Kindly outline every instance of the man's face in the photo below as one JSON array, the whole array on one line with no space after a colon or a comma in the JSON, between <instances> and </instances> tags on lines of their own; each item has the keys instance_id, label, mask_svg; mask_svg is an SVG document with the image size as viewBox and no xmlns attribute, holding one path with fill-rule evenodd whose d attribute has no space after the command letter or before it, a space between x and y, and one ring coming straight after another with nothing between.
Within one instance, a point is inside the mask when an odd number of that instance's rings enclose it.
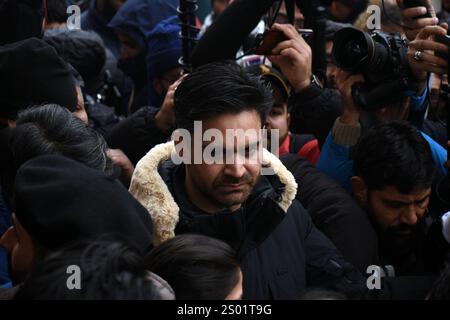
<instances>
[{"instance_id":1,"label":"man's face","mask_svg":"<svg viewBox=\"0 0 450 320\"><path fill-rule=\"evenodd\" d=\"M78 118L84 123L87 125L88 125L88 116L86 111L85 106L84 100L82 92L81 87L77 86L76 88L77 94L78 103L77 101L77 107L76 111L73 112L73 115Z\"/></svg>"},{"instance_id":2,"label":"man's face","mask_svg":"<svg viewBox=\"0 0 450 320\"><path fill-rule=\"evenodd\" d=\"M203 160L203 164L186 164L186 178L185 185L188 196L193 203L206 212L214 213L222 209L227 208L233 211L237 209L246 201L259 178L261 167L261 159L257 156L258 150L257 146L261 146L260 136L251 138L246 137L245 141L242 145L238 145L238 138L226 139L227 129L235 130L240 129L245 131L252 130L259 133L261 128L261 121L258 113L254 110L250 111L244 111L238 114L224 114L202 122L202 128L203 132L214 128L220 131L223 137L223 144L221 144L224 156L222 165L218 163L206 164ZM199 150L204 150L211 142L203 142L202 146ZM224 159L228 149L231 159ZM191 150L195 150L193 144ZM194 157L194 151L191 156Z\"/></svg>"},{"instance_id":3,"label":"man's face","mask_svg":"<svg viewBox=\"0 0 450 320\"><path fill-rule=\"evenodd\" d=\"M281 6L275 22L281 24L288 24L289 22L285 5L284 1ZM295 6L294 22L294 26L299 29L303 28L304 22L304 15L302 14L297 6Z\"/></svg>"},{"instance_id":4,"label":"man's face","mask_svg":"<svg viewBox=\"0 0 450 320\"><path fill-rule=\"evenodd\" d=\"M290 115L287 109L287 104L280 90L273 86L274 98L274 104L272 108L266 118L265 125L266 129L268 129L268 140L270 137L271 129L279 129L279 144L281 145L288 134L290 121Z\"/></svg>"},{"instance_id":5,"label":"man's face","mask_svg":"<svg viewBox=\"0 0 450 320\"><path fill-rule=\"evenodd\" d=\"M326 44L327 67L326 71L327 83L327 87L337 89L336 78L338 68L337 67L334 63L332 57L332 55L333 41L327 41Z\"/></svg>"},{"instance_id":6,"label":"man's face","mask_svg":"<svg viewBox=\"0 0 450 320\"><path fill-rule=\"evenodd\" d=\"M121 45L120 50L120 59L123 60L131 59L136 57L140 54L141 50L138 45L132 38L127 35L123 33L118 33L118 37Z\"/></svg>"},{"instance_id":7,"label":"man's face","mask_svg":"<svg viewBox=\"0 0 450 320\"><path fill-rule=\"evenodd\" d=\"M431 188L422 188L417 190L410 194L401 194L395 186L389 186L381 190L373 190L368 192L367 203L367 208L373 219L381 230L385 230L394 228L413 227L423 218L429 203L429 199L431 192Z\"/></svg>"},{"instance_id":8,"label":"man's face","mask_svg":"<svg viewBox=\"0 0 450 320\"><path fill-rule=\"evenodd\" d=\"M35 246L31 237L21 224L14 213L12 217L13 226L9 228L1 238L0 241L0 245L3 246L10 255L12 272L14 283L19 283L23 281L27 275L31 272L35 265L37 260L37 256Z\"/></svg>"}]
</instances>

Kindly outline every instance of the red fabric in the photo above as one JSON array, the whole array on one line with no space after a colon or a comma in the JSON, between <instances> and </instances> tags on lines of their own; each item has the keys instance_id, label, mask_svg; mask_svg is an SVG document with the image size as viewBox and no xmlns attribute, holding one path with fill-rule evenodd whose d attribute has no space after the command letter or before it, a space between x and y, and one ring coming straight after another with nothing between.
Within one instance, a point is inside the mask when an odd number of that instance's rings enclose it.
<instances>
[{"instance_id":1,"label":"red fabric","mask_svg":"<svg viewBox=\"0 0 450 320\"><path fill-rule=\"evenodd\" d=\"M302 147L297 153L299 157L303 157L310 161L314 166L315 166L317 162L320 155L320 150L317 138L308 142L304 145ZM289 133L279 148L279 156L282 156L289 153L291 140L290 134Z\"/></svg>"},{"instance_id":2,"label":"red fabric","mask_svg":"<svg viewBox=\"0 0 450 320\"><path fill-rule=\"evenodd\" d=\"M318 160L320 153L319 144L317 138L306 143L298 152L298 156L300 157L304 157L311 162L311 164L315 166Z\"/></svg>"},{"instance_id":3,"label":"red fabric","mask_svg":"<svg viewBox=\"0 0 450 320\"><path fill-rule=\"evenodd\" d=\"M283 142L279 147L279 156L282 156L289 153L290 145L291 137L290 139L290 134L288 134Z\"/></svg>"}]
</instances>

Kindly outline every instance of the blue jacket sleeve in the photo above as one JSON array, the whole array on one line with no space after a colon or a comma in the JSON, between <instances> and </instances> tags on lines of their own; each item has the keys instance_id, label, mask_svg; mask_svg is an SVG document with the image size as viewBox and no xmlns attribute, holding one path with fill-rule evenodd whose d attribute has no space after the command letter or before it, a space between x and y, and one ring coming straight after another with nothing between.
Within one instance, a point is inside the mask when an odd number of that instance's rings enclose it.
<instances>
[{"instance_id":1,"label":"blue jacket sleeve","mask_svg":"<svg viewBox=\"0 0 450 320\"><path fill-rule=\"evenodd\" d=\"M441 145L436 142L430 137L424 133L420 132L427 141L429 143L433 159L436 167L440 175L444 175L443 176L447 174L447 170L444 166L444 164L447 160L447 152Z\"/></svg>"},{"instance_id":2,"label":"blue jacket sleeve","mask_svg":"<svg viewBox=\"0 0 450 320\"><path fill-rule=\"evenodd\" d=\"M332 134L330 132L323 145L317 165L317 168L326 174L333 179L340 185L349 192L351 192L350 179L353 174L353 162L350 158L350 153L351 147L339 145L335 143Z\"/></svg>"}]
</instances>

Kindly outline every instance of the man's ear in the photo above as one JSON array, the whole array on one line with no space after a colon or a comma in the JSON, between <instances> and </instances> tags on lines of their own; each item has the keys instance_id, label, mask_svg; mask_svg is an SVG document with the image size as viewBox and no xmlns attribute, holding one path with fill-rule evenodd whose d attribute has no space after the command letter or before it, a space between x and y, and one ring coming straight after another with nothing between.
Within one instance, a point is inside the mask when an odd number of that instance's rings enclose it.
<instances>
[{"instance_id":1,"label":"man's ear","mask_svg":"<svg viewBox=\"0 0 450 320\"><path fill-rule=\"evenodd\" d=\"M179 157L181 158L183 157L183 153L184 149L182 144L183 142L183 138L180 136L174 136L174 138L175 150L176 150Z\"/></svg>"},{"instance_id":2,"label":"man's ear","mask_svg":"<svg viewBox=\"0 0 450 320\"><path fill-rule=\"evenodd\" d=\"M287 125L288 129L289 129L291 122L291 115L288 111L287 118Z\"/></svg>"},{"instance_id":3,"label":"man's ear","mask_svg":"<svg viewBox=\"0 0 450 320\"><path fill-rule=\"evenodd\" d=\"M352 176L351 179L351 185L353 193L354 196L358 203L362 204L366 203L367 199L367 196L368 192L367 187L363 179L358 176Z\"/></svg>"}]
</instances>

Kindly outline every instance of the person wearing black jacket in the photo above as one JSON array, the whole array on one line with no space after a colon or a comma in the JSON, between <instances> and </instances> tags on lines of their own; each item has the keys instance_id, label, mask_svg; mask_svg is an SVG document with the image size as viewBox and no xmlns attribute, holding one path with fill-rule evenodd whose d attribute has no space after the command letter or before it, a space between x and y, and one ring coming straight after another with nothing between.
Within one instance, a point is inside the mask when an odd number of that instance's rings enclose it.
<instances>
[{"instance_id":1,"label":"person wearing black jacket","mask_svg":"<svg viewBox=\"0 0 450 320\"><path fill-rule=\"evenodd\" d=\"M183 137L155 147L138 163L131 182L130 191L149 212L154 224L153 242L156 246L178 234L193 233L214 237L226 242L237 251L243 274L243 299L296 299L309 287L323 288L345 293L350 298L373 297L377 296L392 297L399 293L404 298L422 298L431 284L425 280L420 283L408 281L404 283L408 289L397 291L391 286L368 292L365 278L350 263L346 262L331 242L314 226L308 213L295 198L297 185L293 176L274 155L263 149L263 157L253 157L258 138L249 136L245 138L245 153L231 143L213 145L215 150L231 150L232 160L224 164L219 162L208 164L203 156L198 164L190 151L197 149L196 143L200 143L200 149L205 156L206 141L185 142ZM187 76L177 89L175 97L175 114L177 127L191 133L195 130L195 121L202 121L202 134L213 127L223 135L229 129L260 130L266 113L272 104L270 90L255 78L249 75L234 63L212 63L199 68ZM263 170L272 171L272 175L260 176ZM232 130L234 140L238 132ZM237 157L244 159L243 163L238 162ZM183 162L177 164L179 156ZM220 156L214 160L224 159Z\"/></svg>"},{"instance_id":2,"label":"person wearing black jacket","mask_svg":"<svg viewBox=\"0 0 450 320\"><path fill-rule=\"evenodd\" d=\"M350 262L361 271L365 273L368 266L375 265L379 263L377 236L368 218L366 213L355 201L347 191L340 186L333 180L316 168L307 160L299 157L295 154L288 154L280 157L280 160L293 175L298 185L296 197L309 213L313 222L319 230L327 236L339 250L345 259Z\"/></svg>"}]
</instances>

